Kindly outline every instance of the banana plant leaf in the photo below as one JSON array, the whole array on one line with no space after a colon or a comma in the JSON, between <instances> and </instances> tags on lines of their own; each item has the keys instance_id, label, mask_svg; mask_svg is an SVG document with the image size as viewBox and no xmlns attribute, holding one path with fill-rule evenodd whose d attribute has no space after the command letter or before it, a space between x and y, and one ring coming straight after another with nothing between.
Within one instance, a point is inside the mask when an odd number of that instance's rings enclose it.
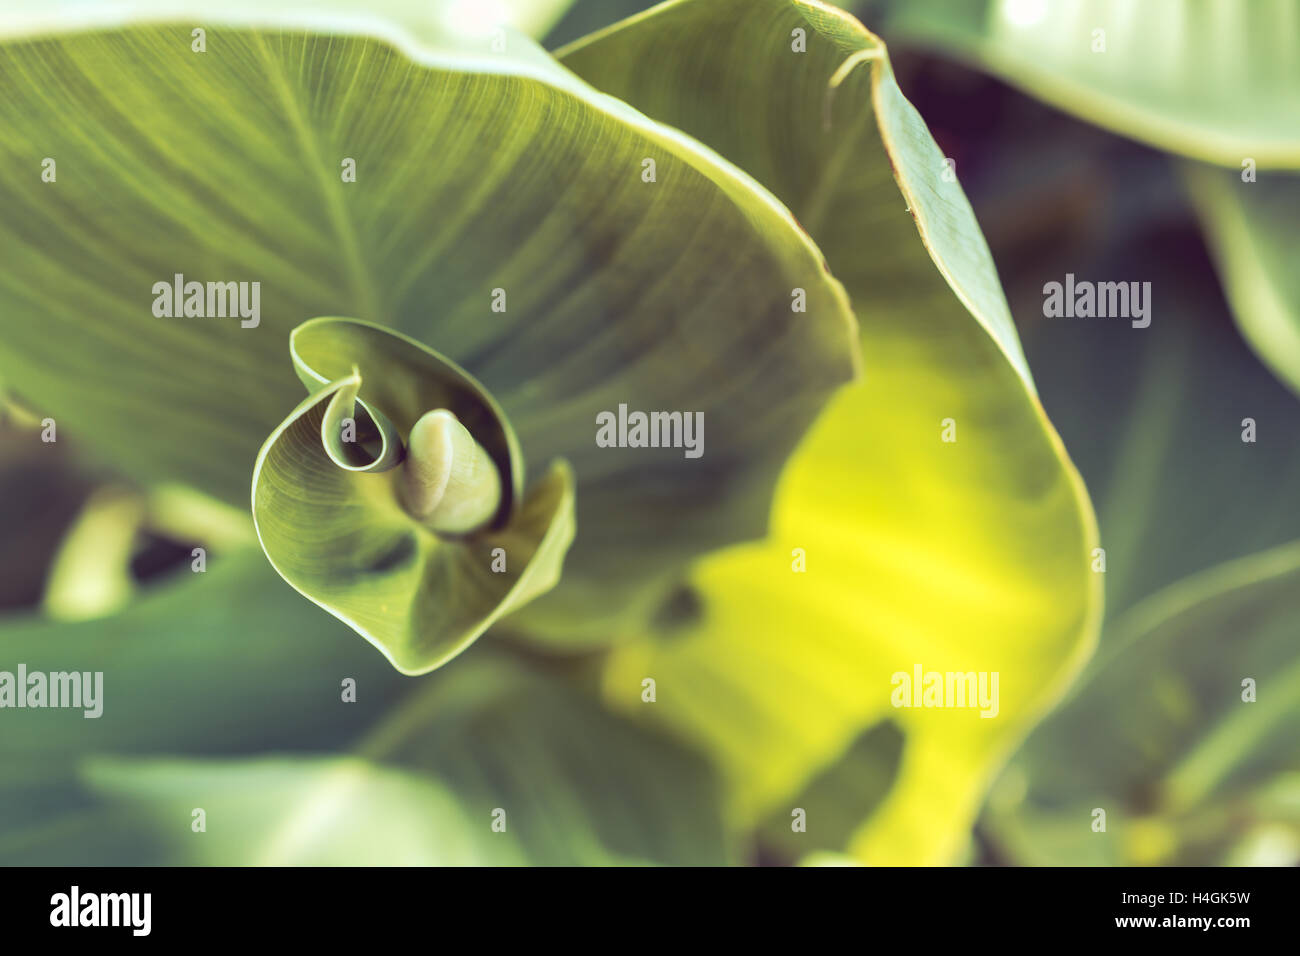
<instances>
[{"instance_id":1,"label":"banana plant leaf","mask_svg":"<svg viewBox=\"0 0 1300 956\"><path fill-rule=\"evenodd\" d=\"M826 254L832 271L846 284L860 322L867 378L839 394L793 457L779 488L770 542L731 550L701 561L669 626L613 652L604 684L612 705L632 709L704 747L727 774L730 815L752 822L788 817L805 788L834 771L864 731L889 718L903 732L902 755L882 802L874 775L862 775L861 816L848 844L859 858L878 864L944 862L959 855L992 773L1089 655L1100 617L1101 578L1088 567L1096 532L1086 491L1039 404L992 261L964 194L922 121L897 87L884 46L849 16L819 3L683 1L664 5L557 52L563 62L586 79L733 157L784 201ZM999 716L982 720L974 710L897 710L890 704L892 674L928 670L1001 672ZM656 681L657 703L641 702L644 679Z\"/></svg>"},{"instance_id":2,"label":"banana plant leaf","mask_svg":"<svg viewBox=\"0 0 1300 956\"><path fill-rule=\"evenodd\" d=\"M231 502L245 503L257 450L303 398L287 356L290 332L314 316L349 316L400 331L468 370L498 402L535 470L562 459L573 469L578 529L560 587L537 605L531 628L571 642L601 642L657 600L668 576L694 554L763 534L778 468L828 396L857 373L854 324L843 290L786 209L754 179L708 148L578 80L525 37L462 15L464 4L389 1L361 10L345 2L206 3L141 0L127 7L22 0L0 12L0 202L9 213L0 226L0 377L30 404L122 470L145 481L185 481ZM687 460L681 448L599 447L596 416L622 408L702 415L708 424L706 453Z\"/></svg>"}]
</instances>

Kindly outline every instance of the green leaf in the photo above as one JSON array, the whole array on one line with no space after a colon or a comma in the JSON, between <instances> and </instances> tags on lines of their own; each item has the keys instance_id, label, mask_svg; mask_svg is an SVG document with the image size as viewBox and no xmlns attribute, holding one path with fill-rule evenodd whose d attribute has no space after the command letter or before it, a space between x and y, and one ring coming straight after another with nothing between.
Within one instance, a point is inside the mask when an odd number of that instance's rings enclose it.
<instances>
[{"instance_id":1,"label":"green leaf","mask_svg":"<svg viewBox=\"0 0 1300 956\"><path fill-rule=\"evenodd\" d=\"M988 488L959 494L938 481L892 493L871 486L870 474L889 465L862 427L881 399L860 385L837 400L794 457L778 494L772 542L738 547L702 561L691 581L703 598L702 616L669 635L651 635L614 653L604 681L610 705L635 708L641 680L655 678L659 702L652 716L706 749L728 776L732 815L745 822L790 812L804 783L842 759L862 729L891 718L904 733L902 762L886 796L849 842L855 854L873 865L941 863L959 855L991 775L1037 719L1053 704L1091 651L1097 624L1099 579L1084 561L1096 532L1084 524L1070 483L990 498ZM923 671L999 673L998 714L984 720L977 709L895 709L891 704L894 674ZM949 447L952 470L969 475L987 453L974 434ZM852 797L865 812L872 808L873 783ZM808 570L793 572L801 556Z\"/></svg>"},{"instance_id":2,"label":"green leaf","mask_svg":"<svg viewBox=\"0 0 1300 956\"><path fill-rule=\"evenodd\" d=\"M206 573L192 573L187 565L163 583L146 588L122 613L91 621L59 622L32 613L0 617L0 643L7 672L22 662L30 671L104 672L104 717L86 720L79 710L4 709L6 732L0 740L5 767L22 760L55 764L87 752L146 753L173 750L193 755L238 752L254 741L259 747L308 749L359 733L409 681L363 645L347 627L295 596L254 549L209 562ZM359 683L358 702L340 705L340 682L349 676Z\"/></svg>"},{"instance_id":3,"label":"green leaf","mask_svg":"<svg viewBox=\"0 0 1300 956\"><path fill-rule=\"evenodd\" d=\"M0 668L13 674L20 663L30 672L103 672L102 717L88 719L77 709L3 709L5 729L0 744L0 861L83 862L84 856L42 856L38 850L68 838L87 852L102 848L98 863L122 862L137 851L108 838L97 822L102 812L75 787L75 765L87 755L173 753L193 757L268 749L318 750L358 736L410 682L360 642L349 628L294 595L254 548L210 560L203 574L186 569L146 589L122 613L94 620L65 623L26 613L0 617ZM341 704L341 683L346 677L357 681L357 702Z\"/></svg>"},{"instance_id":4,"label":"green leaf","mask_svg":"<svg viewBox=\"0 0 1300 956\"><path fill-rule=\"evenodd\" d=\"M888 0L862 4L869 10L881 8L881 32L892 40L925 44L976 64L1033 95L1094 123L1153 146L1207 162L1240 168L1244 159L1252 158L1262 167L1300 168L1300 31L1300 12L1292 0L1260 0L1247 4L1229 0L975 0Z\"/></svg>"},{"instance_id":5,"label":"green leaf","mask_svg":"<svg viewBox=\"0 0 1300 956\"><path fill-rule=\"evenodd\" d=\"M1031 200L1017 197L996 218L1011 228L990 240L1001 255L1027 220L1041 231L1020 236L1032 256L1008 255L1003 273L1029 358L1041 381L1043 401L1073 453L1097 503L1107 562L1107 604L1115 619L1103 632L1101 651L1077 687L1086 696L1090 674L1117 671L1139 614L1164 604L1150 595L1181 580L1174 593L1206 595L1220 579L1209 567L1238 557L1237 568L1267 569L1258 551L1300 538L1300 517L1266 503L1286 499L1300 474L1300 423L1294 413L1296 398L1271 377L1234 330L1210 263L1168 164L1161 157L1117 144L1063 118L1045 129L1054 149L1070 154L1104 207L1130 213L1043 222ZM1016 757L986 806L995 859L1079 864L1153 861L1173 851L1182 862L1277 862L1295 842L1295 826L1285 824L1286 776L1245 779L1228 801L1211 800L1175 826L1139 808L1164 786L1165 755L1136 768L1125 753L1145 743L1158 750L1168 742L1165 718L1137 718L1134 708L1164 708L1165 675L1197 673L1211 665L1237 670L1236 652L1170 637L1145 653L1144 685L1127 684L1144 699L1115 701L1099 687L1090 714L1070 718L1074 741L1052 736L1057 754L1035 734L1025 752L1044 758L1027 779L1023 757ZM1045 278L1061 279L1068 270L1088 279L1138 277L1151 282L1152 323L1141 330L1123 322L1040 318ZM985 143L986 158L1011 180L1043 162L1024 142L994 142ZM1087 779L1070 800L1062 800L1052 773L1079 752L1083 764L1069 771L1069 780ZM1100 768L1105 743L1118 733L1122 788L1111 768ZM1220 627L1218 641L1228 647L1254 617L1243 613L1236 623ZM1093 808L1106 809L1109 835L1091 832ZM1244 758L1255 742L1245 734L1236 741ZM1028 786L1054 799L1024 799ZM1142 205L1163 191L1168 199ZM1056 192L1070 194L1068 179Z\"/></svg>"},{"instance_id":6,"label":"green leaf","mask_svg":"<svg viewBox=\"0 0 1300 956\"><path fill-rule=\"evenodd\" d=\"M488 826L492 809L505 808L509 821L506 838L529 862L556 865L652 862L679 865L718 865L732 860L735 823L724 815L716 773L700 756L675 742L615 716L589 698L574 681L548 677L479 646L463 661L428 680L357 747L360 753L436 777L457 794L476 824Z\"/></svg>"},{"instance_id":7,"label":"green leaf","mask_svg":"<svg viewBox=\"0 0 1300 956\"><path fill-rule=\"evenodd\" d=\"M616 650L605 677L613 705L636 709L642 679L655 678L659 701L651 716L704 747L727 775L732 816L750 822L789 815L804 786L838 764L865 728L894 719L904 736L900 769L881 805L849 841L855 853L872 863L942 862L959 854L990 777L1020 737L1057 698L1092 648L1100 614L1101 582L1087 564L1097 534L1085 490L1037 401L992 261L968 203L920 118L898 89L883 45L848 16L818 3L688 1L660 7L559 52L566 66L654 117L680 126L736 160L792 208L849 291L862 327L867 379L840 392L796 453L779 485L771 540L704 559L690 579L701 598L696 616L679 613L675 627ZM972 710L893 709L891 676L919 664L928 671L1000 671L1000 715L983 720ZM874 798L875 782L858 797L865 816ZM806 36L806 53L794 52L799 30ZM792 573L801 548L807 572ZM942 440L949 418L957 441Z\"/></svg>"},{"instance_id":8,"label":"green leaf","mask_svg":"<svg viewBox=\"0 0 1300 956\"><path fill-rule=\"evenodd\" d=\"M1260 357L1294 391L1300 392L1300 274L1294 264L1300 226L1300 176L1269 172L1261 173L1256 181L1246 182L1236 173L1188 164L1184 170L1221 278L1241 331Z\"/></svg>"},{"instance_id":9,"label":"green leaf","mask_svg":"<svg viewBox=\"0 0 1300 956\"><path fill-rule=\"evenodd\" d=\"M302 397L284 358L291 330L313 316L348 315L402 332L469 370L500 402L529 461L572 464L581 537L570 553L561 587L529 609L543 626L572 640L601 641L655 600L672 569L694 554L762 534L779 466L832 391L856 373L852 314L817 249L778 201L744 173L701 144L584 84L524 37L472 30L453 3L384 3L371 14L344 3L258 3L140 2L125 20L110 7L23 1L0 14L0 203L8 211L0 230L0 376L33 405L131 475L192 483L229 501L244 501L257 450ZM684 462L681 449L599 448L595 416L620 406L703 414L709 424L706 455ZM259 319L155 316L152 308L177 274L196 282L261 282ZM794 289L807 293L806 314L790 310ZM41 181L44 158L57 161L57 181ZM206 53L193 52L192 29L205 28ZM356 182L342 179L346 159L356 160Z\"/></svg>"},{"instance_id":10,"label":"green leaf","mask_svg":"<svg viewBox=\"0 0 1300 956\"><path fill-rule=\"evenodd\" d=\"M1008 768L989 802L989 823L995 838L1020 862L1030 864L1187 865L1300 861L1300 821L1295 802L1270 803L1267 793L1300 780L1300 658L1294 638L1300 617L1300 546L1292 545L1211 569L1162 591L1117 622L1111 642L1067 703L1036 730ZM1105 809L1105 832L1093 832L1094 809ZM1245 702L1247 678L1255 683L1255 702Z\"/></svg>"},{"instance_id":11,"label":"green leaf","mask_svg":"<svg viewBox=\"0 0 1300 956\"><path fill-rule=\"evenodd\" d=\"M1085 478L1097 508L1106 562L1107 611L1119 614L1163 588L1221 562L1244 557L1300 538L1300 514L1261 503L1287 500L1300 477L1300 420L1295 413L1295 396L1272 377L1236 331L1189 212L1180 220L1163 213L1144 223L1120 223L1096 229L1094 249L1044 237L1035 243L1035 260L1019 265L1013 256L1004 274L1015 313L1026 317L1022 335L1027 353L1040 378L1042 399ZM1044 280L1061 280L1068 271L1086 279L1140 278L1151 283L1151 325L1137 330L1125 321L1042 317ZM1112 203L1128 206L1153 186L1135 178L1128 163L1115 172Z\"/></svg>"},{"instance_id":12,"label":"green leaf","mask_svg":"<svg viewBox=\"0 0 1300 956\"><path fill-rule=\"evenodd\" d=\"M1022 379L1019 389L1033 388L985 243L958 182L945 176L944 160L923 121L898 88L884 45L848 15L824 4L776 0L707 2L676 0L556 52L563 63L594 85L623 99L657 119L678 126L735 161L782 200L825 253L832 270L847 288L861 324L868 369L889 365L882 327L898 336L899 318L871 313L904 303L919 313L929 297L942 298L949 323L956 314L972 339L985 343L990 336ZM806 33L807 53L793 52L797 29Z\"/></svg>"},{"instance_id":13,"label":"green leaf","mask_svg":"<svg viewBox=\"0 0 1300 956\"><path fill-rule=\"evenodd\" d=\"M889 721L882 721L861 734L835 762L822 770L790 802L794 809L781 809L762 823L758 842L769 852L779 853L786 861L800 861L812 853L839 853L850 844L862 821L882 803L898 774L904 738L897 726Z\"/></svg>"},{"instance_id":14,"label":"green leaf","mask_svg":"<svg viewBox=\"0 0 1300 956\"><path fill-rule=\"evenodd\" d=\"M99 759L88 763L85 774L94 790L126 802L142 816L147 813L151 823L136 825L156 840L161 859L208 866L351 866L515 865L522 862L503 841L495 841L486 822L469 820L453 795L435 781L352 758L263 758L249 760ZM204 832L193 832L195 807L204 811Z\"/></svg>"},{"instance_id":15,"label":"green leaf","mask_svg":"<svg viewBox=\"0 0 1300 956\"><path fill-rule=\"evenodd\" d=\"M457 366L411 339L367 323L329 318L314 320L294 331L291 348L296 369L312 393L267 440L254 469L252 509L262 547L276 570L303 595L347 623L378 648L404 674L423 674L450 660L500 618L556 584L574 530L572 476L560 462L523 498L524 466L513 431L490 396ZM407 451L401 442L426 412L447 409L485 448L502 493L487 530L447 537L410 513L401 502L400 484L417 462L398 463ZM344 422L352 422L355 441L342 441ZM374 438L373 454L362 445L368 432Z\"/></svg>"},{"instance_id":16,"label":"green leaf","mask_svg":"<svg viewBox=\"0 0 1300 956\"><path fill-rule=\"evenodd\" d=\"M262 559L213 562L209 571L148 592L120 616L75 624L12 620L0 629L6 660L25 662L30 670L103 670L103 716L87 720L76 710L4 710L7 730L0 743L0 862L68 865L471 862L568 864L647 862L719 864L730 860L730 845L711 771L697 757L606 712L563 677L545 677L487 648L477 648L456 666L416 682L401 677L345 628L306 602L293 600ZM190 830L195 806L207 813L207 833ZM494 808L507 811L507 832L491 830ZM355 680L355 700L343 699L342 679Z\"/></svg>"},{"instance_id":17,"label":"green leaf","mask_svg":"<svg viewBox=\"0 0 1300 956\"><path fill-rule=\"evenodd\" d=\"M1249 5L1226 0L1146 0L1138 5L1119 0L1042 0L953 2L946 0L881 1L866 7L877 12L886 36L937 48L1010 81L1027 93L1102 127L1192 159L1232 167L1233 173L1189 166L1187 175L1239 327L1263 359L1293 390L1300 389L1300 293L1289 262L1300 204L1298 178L1279 171L1300 169L1300 10L1292 0L1263 0ZM1096 30L1104 31L1104 52L1093 52Z\"/></svg>"},{"instance_id":18,"label":"green leaf","mask_svg":"<svg viewBox=\"0 0 1300 956\"><path fill-rule=\"evenodd\" d=\"M202 759L97 757L86 762L81 775L96 799L41 828L8 837L0 830L0 859L7 863L113 865L625 865L630 864L721 865L730 861L707 769L661 742L627 732L597 739L641 762L591 768L592 777L582 781L564 764L536 765L534 752L514 749L528 743L548 758L575 758L546 733L526 730L524 719L503 718L499 706L476 711L479 722L494 726L480 741L483 753L470 762L448 745L445 762L428 772L376 763L356 757L272 756L244 759ZM592 711L578 730L588 735L610 717ZM524 741L499 737L497 724L530 734ZM206 832L192 831L195 807L204 810ZM505 831L492 830L496 809L504 810ZM34 789L27 799L51 799L49 789Z\"/></svg>"}]
</instances>

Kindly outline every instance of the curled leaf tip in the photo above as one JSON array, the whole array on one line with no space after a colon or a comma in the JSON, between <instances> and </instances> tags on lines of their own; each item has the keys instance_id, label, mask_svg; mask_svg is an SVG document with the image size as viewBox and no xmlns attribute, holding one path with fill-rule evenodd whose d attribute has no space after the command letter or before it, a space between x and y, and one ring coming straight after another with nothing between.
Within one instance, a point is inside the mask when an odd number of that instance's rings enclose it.
<instances>
[{"instance_id":1,"label":"curled leaf tip","mask_svg":"<svg viewBox=\"0 0 1300 956\"><path fill-rule=\"evenodd\" d=\"M401 673L424 674L451 660L500 619L555 586L575 530L573 476L559 460L525 490L522 455L511 425L491 394L454 363L413 339L364 321L330 317L306 322L291 335L291 352L298 377L311 393L266 440L254 469L252 507L258 538L274 569L300 593L346 623L382 651Z\"/></svg>"},{"instance_id":2,"label":"curled leaf tip","mask_svg":"<svg viewBox=\"0 0 1300 956\"><path fill-rule=\"evenodd\" d=\"M437 409L424 414L413 426L407 442L407 456L402 469L399 492L405 509L433 530L449 534L467 534L489 523L500 507L502 486L499 474L489 455L449 409Z\"/></svg>"},{"instance_id":3,"label":"curled leaf tip","mask_svg":"<svg viewBox=\"0 0 1300 956\"><path fill-rule=\"evenodd\" d=\"M349 376L338 382L321 421L321 439L323 448L335 465L349 471L371 473L379 473L396 467L404 458L405 448L397 428L382 412L357 398L363 382L355 365Z\"/></svg>"}]
</instances>

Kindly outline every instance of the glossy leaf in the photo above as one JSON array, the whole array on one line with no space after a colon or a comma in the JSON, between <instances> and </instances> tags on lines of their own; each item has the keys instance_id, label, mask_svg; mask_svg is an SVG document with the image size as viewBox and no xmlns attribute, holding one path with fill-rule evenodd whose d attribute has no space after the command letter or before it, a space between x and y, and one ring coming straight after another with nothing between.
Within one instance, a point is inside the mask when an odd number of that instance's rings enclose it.
<instances>
[{"instance_id":1,"label":"glossy leaf","mask_svg":"<svg viewBox=\"0 0 1300 956\"><path fill-rule=\"evenodd\" d=\"M904 736L900 769L885 799L850 841L855 852L871 863L940 862L957 856L990 776L1017 740L1060 693L1090 651L1100 614L1100 580L1087 566L1096 533L1087 496L1038 402L992 262L969 205L922 121L898 89L883 45L848 16L819 3L688 2L667 4L559 52L568 67L655 117L682 127L740 163L791 207L849 291L862 327L866 380L839 394L790 462L778 494L770 543L737 548L702 561L690 582L700 595L697 618L679 613L676 628L615 652L605 684L612 703L637 708L641 680L654 677L660 697L652 715L704 747L727 772L733 815L750 821L787 815L804 785L843 758L861 732L883 719L895 719ZM920 664L927 670L1000 671L1000 715L986 721L970 710L896 710L890 706L891 676ZM860 805L865 818L875 797L863 792Z\"/></svg>"},{"instance_id":2,"label":"glossy leaf","mask_svg":"<svg viewBox=\"0 0 1300 956\"><path fill-rule=\"evenodd\" d=\"M260 541L273 566L298 591L356 629L405 674L425 673L453 658L497 620L555 585L574 532L572 476L567 466L559 462L523 498L524 466L513 431L491 397L459 368L418 343L377 326L343 319L315 319L296 330L291 340L295 367L312 392L269 438L254 468L252 509ZM425 411L448 409L488 451L503 491L497 516L487 528L466 536L440 534L403 508L397 483L412 461L400 464L404 440ZM342 441L342 425L351 422L355 441ZM362 446L368 430L373 433L374 450Z\"/></svg>"},{"instance_id":3,"label":"glossy leaf","mask_svg":"<svg viewBox=\"0 0 1300 956\"><path fill-rule=\"evenodd\" d=\"M617 621L652 602L672 568L696 553L762 534L778 467L831 391L854 375L853 322L842 289L784 207L744 173L704 146L582 83L522 36L479 31L451 3L317 4L287 0L265 3L137 2L126 17L105 6L24 1L0 14L0 200L11 213L0 228L0 377L120 467L145 479L187 481L231 501L244 501L257 449L302 397L284 357L290 331L313 316L347 315L402 331L468 369L500 402L530 462L570 461L581 529L560 588L537 606L537 622L572 640L607 640ZM595 416L621 406L702 414L708 422L706 454L685 460L681 449L599 448ZM187 282L260 282L259 316L161 317L178 274ZM806 313L791 311L794 289L805 290ZM204 21L206 52L195 52L197 20ZM42 181L46 157L57 162L57 180Z\"/></svg>"}]
</instances>

